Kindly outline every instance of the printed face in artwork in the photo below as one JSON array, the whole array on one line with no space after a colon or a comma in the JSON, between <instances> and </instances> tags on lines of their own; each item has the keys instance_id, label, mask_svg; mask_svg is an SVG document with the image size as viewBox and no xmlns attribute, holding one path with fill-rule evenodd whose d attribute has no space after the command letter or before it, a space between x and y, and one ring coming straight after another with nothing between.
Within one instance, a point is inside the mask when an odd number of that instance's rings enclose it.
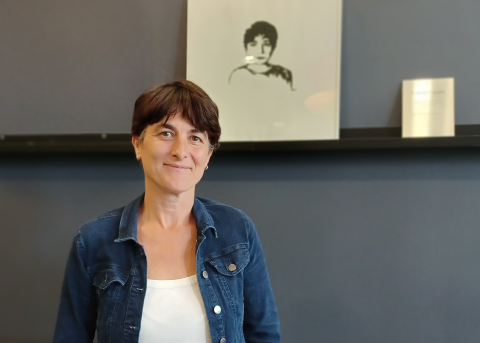
<instances>
[{"instance_id":1,"label":"printed face in artwork","mask_svg":"<svg viewBox=\"0 0 480 343\"><path fill-rule=\"evenodd\" d=\"M247 57L246 58L247 63L262 64L268 63L272 53L272 45L269 38L262 35L257 35L254 40L247 43L246 48Z\"/></svg>"},{"instance_id":2,"label":"printed face in artwork","mask_svg":"<svg viewBox=\"0 0 480 343\"><path fill-rule=\"evenodd\" d=\"M255 78L263 78L265 77L283 82L293 91L292 71L280 65L270 63L270 59L277 46L278 34L277 30L275 26L265 21L259 21L252 24L244 33L243 42L246 54L244 62L245 64L234 69L230 74L228 81L230 85L244 85L248 87L249 80L255 82Z\"/></svg>"}]
</instances>

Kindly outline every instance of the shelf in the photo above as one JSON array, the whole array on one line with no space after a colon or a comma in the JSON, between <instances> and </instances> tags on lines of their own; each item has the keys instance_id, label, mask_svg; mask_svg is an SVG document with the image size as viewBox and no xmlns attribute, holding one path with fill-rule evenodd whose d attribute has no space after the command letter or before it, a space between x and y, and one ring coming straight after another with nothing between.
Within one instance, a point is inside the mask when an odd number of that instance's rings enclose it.
<instances>
[{"instance_id":1,"label":"shelf","mask_svg":"<svg viewBox=\"0 0 480 343\"><path fill-rule=\"evenodd\" d=\"M376 149L425 148L466 147L480 147L480 125L457 125L455 137L413 138L401 138L401 128L364 128L340 129L340 140L296 141L262 142L222 142L218 151L222 152L241 151L308 151L331 150ZM0 135L0 153L4 154L15 153L133 153L130 134L70 134L68 135Z\"/></svg>"}]
</instances>

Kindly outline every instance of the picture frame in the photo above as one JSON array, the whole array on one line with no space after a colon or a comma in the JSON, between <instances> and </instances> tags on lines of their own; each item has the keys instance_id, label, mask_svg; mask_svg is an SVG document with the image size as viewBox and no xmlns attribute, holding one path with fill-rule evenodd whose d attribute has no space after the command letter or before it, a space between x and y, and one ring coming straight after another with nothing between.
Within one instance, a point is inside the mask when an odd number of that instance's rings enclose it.
<instances>
[{"instance_id":1,"label":"picture frame","mask_svg":"<svg viewBox=\"0 0 480 343\"><path fill-rule=\"evenodd\" d=\"M222 0L188 0L187 46L187 79L201 86L212 98L219 108L222 131L221 142L229 142L326 140L339 139L341 39L342 15L342 0L240 0L236 1Z\"/></svg>"}]
</instances>

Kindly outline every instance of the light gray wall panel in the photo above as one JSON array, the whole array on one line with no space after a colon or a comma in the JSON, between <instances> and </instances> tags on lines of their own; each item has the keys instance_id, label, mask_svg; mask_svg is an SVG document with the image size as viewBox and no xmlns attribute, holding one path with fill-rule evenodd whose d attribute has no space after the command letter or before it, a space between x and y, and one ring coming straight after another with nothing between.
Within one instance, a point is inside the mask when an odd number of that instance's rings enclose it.
<instances>
[{"instance_id":1,"label":"light gray wall panel","mask_svg":"<svg viewBox=\"0 0 480 343\"><path fill-rule=\"evenodd\" d=\"M476 72L480 54L479 22L480 2L468 0L451 1L447 0L344 0L344 33L342 77L341 127L380 127L401 125L401 81L405 79L454 77L456 81L456 124L480 124L480 102L477 95L480 90L480 83Z\"/></svg>"},{"instance_id":2,"label":"light gray wall panel","mask_svg":"<svg viewBox=\"0 0 480 343\"><path fill-rule=\"evenodd\" d=\"M186 50L186 0L145 0L133 2L101 1L46 0L39 2L8 0L0 2L0 134L129 132L133 104L138 95L149 86L185 76ZM341 127L372 127L399 126L401 121L401 98L400 87L402 79L452 77L456 78L456 124L479 124L480 103L477 96L480 91L480 83L476 71L480 55L479 22L480 2L470 0L383 0L344 0L341 114Z\"/></svg>"},{"instance_id":3,"label":"light gray wall panel","mask_svg":"<svg viewBox=\"0 0 480 343\"><path fill-rule=\"evenodd\" d=\"M129 132L134 101L144 90L155 84L171 81L185 76L186 52L186 0L101 1L47 0L41 1L7 0L0 3L0 134Z\"/></svg>"}]
</instances>

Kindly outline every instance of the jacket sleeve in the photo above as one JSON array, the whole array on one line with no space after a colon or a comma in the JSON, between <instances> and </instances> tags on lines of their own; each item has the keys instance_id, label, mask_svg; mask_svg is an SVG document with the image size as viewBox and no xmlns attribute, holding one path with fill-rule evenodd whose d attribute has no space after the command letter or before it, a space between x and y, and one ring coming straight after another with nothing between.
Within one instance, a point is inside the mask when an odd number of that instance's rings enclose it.
<instances>
[{"instance_id":1,"label":"jacket sleeve","mask_svg":"<svg viewBox=\"0 0 480 343\"><path fill-rule=\"evenodd\" d=\"M78 231L73 243L68 259L62 288L60 304L57 319L53 342L56 343L91 343L94 338L96 326L96 296L94 287L90 276L85 265L85 246L82 239L80 231Z\"/></svg>"},{"instance_id":2,"label":"jacket sleeve","mask_svg":"<svg viewBox=\"0 0 480 343\"><path fill-rule=\"evenodd\" d=\"M250 261L246 267L244 274L244 335L247 343L253 343L258 342L267 343L275 343L280 342L280 329L279 320L272 289L262 248L257 232L254 225L251 220L247 216L247 222L249 233L250 255Z\"/></svg>"}]
</instances>

